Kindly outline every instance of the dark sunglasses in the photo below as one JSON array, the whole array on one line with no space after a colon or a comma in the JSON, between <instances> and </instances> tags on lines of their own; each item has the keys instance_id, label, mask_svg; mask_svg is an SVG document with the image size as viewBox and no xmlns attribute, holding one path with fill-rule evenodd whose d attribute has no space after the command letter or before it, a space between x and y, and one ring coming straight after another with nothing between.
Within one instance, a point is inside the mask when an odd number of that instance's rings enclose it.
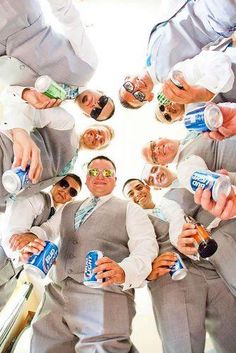
<instances>
[{"instance_id":1,"label":"dark sunglasses","mask_svg":"<svg viewBox=\"0 0 236 353\"><path fill-rule=\"evenodd\" d=\"M169 122L173 121L172 120L171 116L167 113L164 113L165 109L165 105L163 104L159 106L159 109L163 114L164 112L163 117Z\"/></svg>"},{"instance_id":2,"label":"dark sunglasses","mask_svg":"<svg viewBox=\"0 0 236 353\"><path fill-rule=\"evenodd\" d=\"M96 120L97 120L99 116L102 111L102 110L108 102L109 98L107 96L103 95L104 96L101 96L97 102L97 104L102 108L95 107L92 109L90 114L91 118L95 119Z\"/></svg>"},{"instance_id":3,"label":"dark sunglasses","mask_svg":"<svg viewBox=\"0 0 236 353\"><path fill-rule=\"evenodd\" d=\"M132 82L130 81L126 81L123 85L123 86L127 92L131 93L137 100L141 102L145 101L146 97L144 93L142 91L138 90L134 92L135 87L134 86Z\"/></svg>"},{"instance_id":4,"label":"dark sunglasses","mask_svg":"<svg viewBox=\"0 0 236 353\"><path fill-rule=\"evenodd\" d=\"M69 193L71 197L73 197L77 196L78 193L76 189L72 187L70 187L70 185L67 180L63 179L59 181L60 188L61 187L65 189L69 188Z\"/></svg>"}]
</instances>

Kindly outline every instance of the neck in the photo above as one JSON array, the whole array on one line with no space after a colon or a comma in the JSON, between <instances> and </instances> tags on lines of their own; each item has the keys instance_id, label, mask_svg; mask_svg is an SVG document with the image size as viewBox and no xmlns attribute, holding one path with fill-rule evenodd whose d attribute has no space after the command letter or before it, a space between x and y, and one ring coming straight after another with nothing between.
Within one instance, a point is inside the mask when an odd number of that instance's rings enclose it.
<instances>
[{"instance_id":1,"label":"neck","mask_svg":"<svg viewBox=\"0 0 236 353\"><path fill-rule=\"evenodd\" d=\"M151 209L155 208L155 205L151 199L143 208L146 209Z\"/></svg>"}]
</instances>

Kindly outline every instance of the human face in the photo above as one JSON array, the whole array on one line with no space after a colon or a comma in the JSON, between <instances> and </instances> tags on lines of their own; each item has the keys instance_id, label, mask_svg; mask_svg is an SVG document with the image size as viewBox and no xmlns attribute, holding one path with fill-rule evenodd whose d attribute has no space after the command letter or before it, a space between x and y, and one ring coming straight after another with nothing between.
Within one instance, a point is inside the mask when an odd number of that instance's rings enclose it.
<instances>
[{"instance_id":1,"label":"human face","mask_svg":"<svg viewBox=\"0 0 236 353\"><path fill-rule=\"evenodd\" d=\"M147 101L152 101L153 97L154 96L152 92L153 88L153 83L150 76L149 75L145 70L141 75L137 76L126 76L126 77L122 86L120 90L120 95L122 99L126 101L131 105L134 107L138 107L142 105Z\"/></svg>"},{"instance_id":2,"label":"human face","mask_svg":"<svg viewBox=\"0 0 236 353\"><path fill-rule=\"evenodd\" d=\"M175 179L175 175L167 168L163 166L153 165L151 167L150 165L150 170L148 174L148 176L146 176L145 181L148 185L157 188L165 188L171 185L174 179Z\"/></svg>"},{"instance_id":3,"label":"human face","mask_svg":"<svg viewBox=\"0 0 236 353\"><path fill-rule=\"evenodd\" d=\"M80 187L78 183L71 177L68 176L64 178L61 180L66 180L69 185L67 188L60 186L60 182L56 183L53 187L51 191L51 193L53 200L55 204L64 204L67 202L71 201L73 198L70 194L70 189L72 188L78 192L79 194L80 188Z\"/></svg>"},{"instance_id":4,"label":"human face","mask_svg":"<svg viewBox=\"0 0 236 353\"><path fill-rule=\"evenodd\" d=\"M165 138L160 138L159 140L151 141L145 146L143 150L143 154L147 162L156 164L165 165L172 162L178 151L179 144L179 140L172 140Z\"/></svg>"},{"instance_id":5,"label":"human face","mask_svg":"<svg viewBox=\"0 0 236 353\"><path fill-rule=\"evenodd\" d=\"M135 203L139 205L145 209L150 207L148 206L152 203L152 199L149 186L145 185L138 180L134 180L125 185L125 189L124 191L127 198L129 198Z\"/></svg>"},{"instance_id":6,"label":"human face","mask_svg":"<svg viewBox=\"0 0 236 353\"><path fill-rule=\"evenodd\" d=\"M155 114L156 117L160 122L168 124L174 123L174 122L182 120L185 110L184 106L185 105L172 102L171 103L167 105L159 104L156 109Z\"/></svg>"},{"instance_id":7,"label":"human face","mask_svg":"<svg viewBox=\"0 0 236 353\"><path fill-rule=\"evenodd\" d=\"M97 121L102 121L107 119L111 114L114 108L114 104L111 98L107 97L104 93L99 91L85 90L76 98L76 101L81 109L85 114L86 115L91 117L95 116Z\"/></svg>"},{"instance_id":8,"label":"human face","mask_svg":"<svg viewBox=\"0 0 236 353\"><path fill-rule=\"evenodd\" d=\"M100 171L98 175L96 176L90 176L88 173L86 179L86 184L88 188L92 194L93 195L98 197L107 195L111 193L112 193L116 183L115 170L113 166L109 161L101 159L96 159L98 160L95 160L90 164L88 169L91 169L96 168ZM102 175L102 170L104 170L105 169L110 169L114 172L112 176L110 177L106 177Z\"/></svg>"},{"instance_id":9,"label":"human face","mask_svg":"<svg viewBox=\"0 0 236 353\"><path fill-rule=\"evenodd\" d=\"M107 145L110 141L112 137L112 131L109 127L102 125L93 125L88 128L83 134L81 138L82 142L82 144L86 147L90 149L97 149L97 150Z\"/></svg>"}]
</instances>

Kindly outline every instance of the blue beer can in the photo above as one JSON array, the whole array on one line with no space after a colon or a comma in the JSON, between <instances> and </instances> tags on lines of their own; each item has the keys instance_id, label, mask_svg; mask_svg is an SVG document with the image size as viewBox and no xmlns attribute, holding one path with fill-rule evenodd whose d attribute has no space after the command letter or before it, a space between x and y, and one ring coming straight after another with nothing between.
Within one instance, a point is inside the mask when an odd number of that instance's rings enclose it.
<instances>
[{"instance_id":1,"label":"blue beer can","mask_svg":"<svg viewBox=\"0 0 236 353\"><path fill-rule=\"evenodd\" d=\"M208 104L208 105L200 107L200 108L193 110L187 113L184 118L184 123L186 128L190 131L205 132L214 131L218 129L223 123L223 116L218 106L214 104Z\"/></svg>"},{"instance_id":2,"label":"blue beer can","mask_svg":"<svg viewBox=\"0 0 236 353\"><path fill-rule=\"evenodd\" d=\"M37 274L42 278L44 278L47 274L55 261L58 255L58 249L57 245L49 241L45 241L46 245L42 251L39 254L30 256L30 257L27 264L25 264L25 269L29 270Z\"/></svg>"},{"instance_id":3,"label":"blue beer can","mask_svg":"<svg viewBox=\"0 0 236 353\"><path fill-rule=\"evenodd\" d=\"M180 254L175 253L175 254L177 257L177 259L174 264L170 268L170 273L169 271L171 278L172 276L172 280L180 280L184 278L187 274L187 269L183 262L183 261L179 255Z\"/></svg>"},{"instance_id":4,"label":"blue beer can","mask_svg":"<svg viewBox=\"0 0 236 353\"><path fill-rule=\"evenodd\" d=\"M25 171L21 169L21 167L14 168L9 170L5 171L2 176L2 183L5 189L10 193L16 193L18 192L30 182L29 178L28 177L29 166L27 166Z\"/></svg>"},{"instance_id":5,"label":"blue beer can","mask_svg":"<svg viewBox=\"0 0 236 353\"><path fill-rule=\"evenodd\" d=\"M89 287L98 288L102 286L100 285L104 282L103 279L96 279L96 275L98 274L93 273L94 268L97 267L96 262L103 257L103 253L101 251L97 250L92 250L88 252L86 256L86 260L84 276L84 282L83 280L84 285L88 286Z\"/></svg>"},{"instance_id":6,"label":"blue beer can","mask_svg":"<svg viewBox=\"0 0 236 353\"><path fill-rule=\"evenodd\" d=\"M231 189L231 185L230 180L228 176L209 171L210 170L205 170L201 171L197 171L193 173L190 179L190 184L193 191L196 191L198 187L200 187L205 190L205 189L209 189L211 192L213 200L216 201L218 200L220 194L223 193L227 196L230 194Z\"/></svg>"}]
</instances>

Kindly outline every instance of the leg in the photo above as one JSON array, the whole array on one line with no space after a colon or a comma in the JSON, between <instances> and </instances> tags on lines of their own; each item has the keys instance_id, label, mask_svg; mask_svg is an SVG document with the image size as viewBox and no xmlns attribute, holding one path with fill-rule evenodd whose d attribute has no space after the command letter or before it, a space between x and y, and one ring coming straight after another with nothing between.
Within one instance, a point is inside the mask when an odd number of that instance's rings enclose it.
<instances>
[{"instance_id":1,"label":"leg","mask_svg":"<svg viewBox=\"0 0 236 353\"><path fill-rule=\"evenodd\" d=\"M2 309L15 289L17 282L17 280L15 276L16 274L15 270L12 264L10 259L8 259L2 247L0 245L0 310Z\"/></svg>"},{"instance_id":2,"label":"leg","mask_svg":"<svg viewBox=\"0 0 236 353\"><path fill-rule=\"evenodd\" d=\"M75 347L76 352L83 353L121 353L136 352L130 340L132 318L135 316L134 299L132 292L124 293L120 287L116 286L105 289L93 289L77 283L70 279L67 279L63 294L66 302L65 309L65 317L72 332L80 338Z\"/></svg>"},{"instance_id":3,"label":"leg","mask_svg":"<svg viewBox=\"0 0 236 353\"><path fill-rule=\"evenodd\" d=\"M30 347L30 352L33 353L74 353L76 340L74 335L70 331L66 322L63 316L64 302L63 297L61 294L61 290L59 287L49 284L46 289L43 300L34 320L32 324L32 328L33 332Z\"/></svg>"},{"instance_id":4,"label":"leg","mask_svg":"<svg viewBox=\"0 0 236 353\"><path fill-rule=\"evenodd\" d=\"M183 280L177 281L173 281L169 275L163 277L156 281L150 283L149 288L152 296L153 306L156 322L163 346L164 353L203 353L205 344L205 305L207 293L207 287L205 280L200 271L189 264L189 270L187 275Z\"/></svg>"},{"instance_id":5,"label":"leg","mask_svg":"<svg viewBox=\"0 0 236 353\"><path fill-rule=\"evenodd\" d=\"M208 299L207 302L207 315L206 326L217 352L222 353L236 353L236 338L235 334L236 322L236 298L231 294L229 290L224 283L221 278L211 280L211 285L209 285Z\"/></svg>"}]
</instances>

